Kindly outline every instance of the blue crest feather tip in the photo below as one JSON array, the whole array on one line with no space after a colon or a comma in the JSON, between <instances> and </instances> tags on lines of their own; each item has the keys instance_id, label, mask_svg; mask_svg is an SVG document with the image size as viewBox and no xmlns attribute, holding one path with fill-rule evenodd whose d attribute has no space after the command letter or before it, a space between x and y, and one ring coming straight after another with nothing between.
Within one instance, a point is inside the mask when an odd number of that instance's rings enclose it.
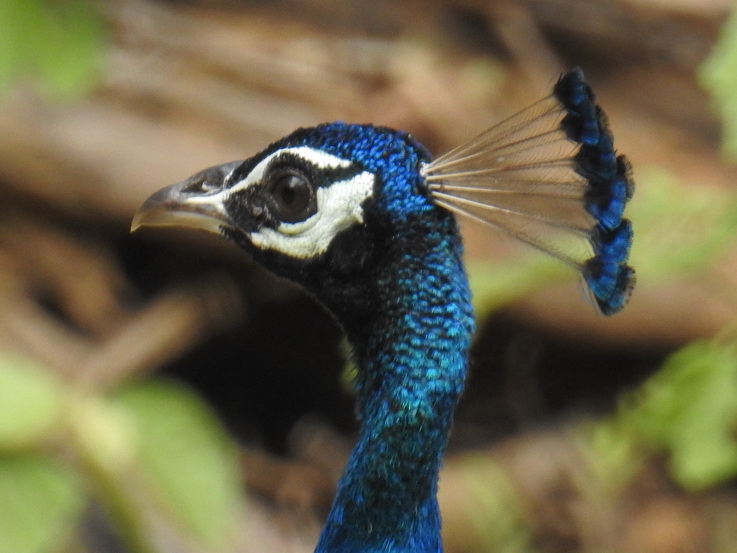
<instances>
[{"instance_id":1,"label":"blue crest feather tip","mask_svg":"<svg viewBox=\"0 0 737 553\"><path fill-rule=\"evenodd\" d=\"M607 316L617 312L628 302L636 281L634 270L626 264L633 237L631 222L623 217L626 203L630 200L634 192L634 182L631 176L631 166L623 155L617 155L614 149L614 142L605 113L595 102L594 93L584 79L583 72L577 68L562 75L554 89L554 94L568 112L561 123L570 139L581 144L578 152L575 156L576 171L588 181L589 186L584 194L585 208L597 221L590 238L595 255L587 261L582 272L600 310Z\"/></svg>"}]
</instances>

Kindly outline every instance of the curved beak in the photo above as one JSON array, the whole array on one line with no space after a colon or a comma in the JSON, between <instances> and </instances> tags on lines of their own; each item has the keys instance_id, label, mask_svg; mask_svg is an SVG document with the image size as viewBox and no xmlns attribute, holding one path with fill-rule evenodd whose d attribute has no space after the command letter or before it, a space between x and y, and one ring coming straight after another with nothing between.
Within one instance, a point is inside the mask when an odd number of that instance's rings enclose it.
<instances>
[{"instance_id":1,"label":"curved beak","mask_svg":"<svg viewBox=\"0 0 737 553\"><path fill-rule=\"evenodd\" d=\"M203 170L183 181L159 190L149 197L135 213L131 226L131 233L144 226L174 226L199 229L213 233L220 234L223 228L232 228L234 223L224 207L227 190L224 185L226 180L235 168L242 164L241 160Z\"/></svg>"}]
</instances>

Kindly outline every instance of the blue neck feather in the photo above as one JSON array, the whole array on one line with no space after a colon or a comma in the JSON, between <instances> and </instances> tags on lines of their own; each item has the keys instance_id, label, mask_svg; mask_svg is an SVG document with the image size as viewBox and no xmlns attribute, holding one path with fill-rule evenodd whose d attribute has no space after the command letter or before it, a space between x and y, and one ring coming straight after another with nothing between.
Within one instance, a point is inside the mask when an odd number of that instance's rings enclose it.
<instances>
[{"instance_id":1,"label":"blue neck feather","mask_svg":"<svg viewBox=\"0 0 737 553\"><path fill-rule=\"evenodd\" d=\"M360 337L346 327L357 367L358 415L362 423L360 436L338 488L337 496L316 550L320 553L387 552L442 552L439 515L436 493L442 451L447 441L455 407L463 389L467 366L467 353L474 326L468 283L462 260L462 246L453 217L431 218L423 225L410 225L411 236L397 236L396 245L420 238L422 245L410 253L403 254L403 263L392 263L393 269L382 273L376 289L383 291L382 304L369 328L360 328Z\"/></svg>"}]
</instances>

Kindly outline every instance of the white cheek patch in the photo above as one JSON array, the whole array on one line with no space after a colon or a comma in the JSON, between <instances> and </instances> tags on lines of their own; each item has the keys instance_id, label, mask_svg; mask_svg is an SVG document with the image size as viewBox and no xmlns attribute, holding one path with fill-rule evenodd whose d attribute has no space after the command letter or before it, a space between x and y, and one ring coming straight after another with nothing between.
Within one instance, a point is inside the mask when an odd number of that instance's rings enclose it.
<instances>
[{"instance_id":1,"label":"white cheek patch","mask_svg":"<svg viewBox=\"0 0 737 553\"><path fill-rule=\"evenodd\" d=\"M230 193L241 191L261 181L265 170L273 158L282 154L286 153L295 155L309 162L313 165L321 169L334 169L343 168L351 166L351 162L316 149L305 146L285 148L276 151L265 158L256 165L246 178L232 186L229 190Z\"/></svg>"},{"instance_id":2,"label":"white cheek patch","mask_svg":"<svg viewBox=\"0 0 737 553\"><path fill-rule=\"evenodd\" d=\"M335 183L327 187L317 188L317 213L306 220L298 223L282 223L276 229L264 228L249 235L253 244L263 249L275 250L294 258L307 259L317 257L326 251L337 234L353 225L363 223L363 210L360 204L373 194L375 176L371 173L365 171L349 179ZM339 158L333 158L342 162Z\"/></svg>"}]
</instances>

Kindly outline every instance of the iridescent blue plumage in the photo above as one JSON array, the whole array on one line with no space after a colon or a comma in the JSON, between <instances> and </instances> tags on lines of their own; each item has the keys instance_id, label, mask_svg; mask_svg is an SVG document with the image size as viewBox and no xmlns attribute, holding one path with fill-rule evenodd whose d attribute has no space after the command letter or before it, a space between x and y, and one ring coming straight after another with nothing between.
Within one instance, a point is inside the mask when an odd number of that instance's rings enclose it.
<instances>
[{"instance_id":1,"label":"iridescent blue plumage","mask_svg":"<svg viewBox=\"0 0 737 553\"><path fill-rule=\"evenodd\" d=\"M563 75L555 85L553 93L567 111L560 124L565 131L566 135L570 140L594 147L599 143L601 136L601 131L599 123L599 115L597 107L593 101L593 95L589 85L585 82L581 70L573 70Z\"/></svg>"},{"instance_id":2,"label":"iridescent blue plumage","mask_svg":"<svg viewBox=\"0 0 737 553\"><path fill-rule=\"evenodd\" d=\"M433 215L424 221L415 220L395 237L397 253L406 244L413 244L413 251L402 254L392 268L375 277L382 308L374 320L361 330L362 337L348 332L357 368L358 415L362 425L358 443L351 457L317 548L317 552L438 552L442 550L439 513L436 495L441 456L452 422L454 409L464 385L473 319L467 282L461 259L461 247L454 221L450 218L438 220Z\"/></svg>"},{"instance_id":3,"label":"iridescent blue plumage","mask_svg":"<svg viewBox=\"0 0 737 553\"><path fill-rule=\"evenodd\" d=\"M395 217L403 219L415 213L435 208L426 193L419 193L424 189L422 177L418 169L422 163L430 160L430 153L409 134L403 131L368 125L350 124L338 121L300 130L273 145L268 150L281 147L286 142L292 144L308 145L342 158L351 160L372 173L383 177L382 185L377 189L381 196L379 200L384 208Z\"/></svg>"},{"instance_id":4,"label":"iridescent blue plumage","mask_svg":"<svg viewBox=\"0 0 737 553\"><path fill-rule=\"evenodd\" d=\"M580 71L562 75L550 96L433 162L426 150L406 133L380 127L337 122L296 131L249 159L211 168L153 195L138 212L133 225L186 225L225 235L272 272L297 282L324 304L345 330L357 370L357 414L362 427L316 550L320 553L441 553L440 518L436 495L441 458L452 424L454 410L464 386L474 321L456 213L487 223L564 261L581 272L601 312L610 315L623 307L634 284L634 271L626 264L632 239L631 222L621 217L633 190L628 162L615 154L608 125Z\"/></svg>"}]
</instances>

